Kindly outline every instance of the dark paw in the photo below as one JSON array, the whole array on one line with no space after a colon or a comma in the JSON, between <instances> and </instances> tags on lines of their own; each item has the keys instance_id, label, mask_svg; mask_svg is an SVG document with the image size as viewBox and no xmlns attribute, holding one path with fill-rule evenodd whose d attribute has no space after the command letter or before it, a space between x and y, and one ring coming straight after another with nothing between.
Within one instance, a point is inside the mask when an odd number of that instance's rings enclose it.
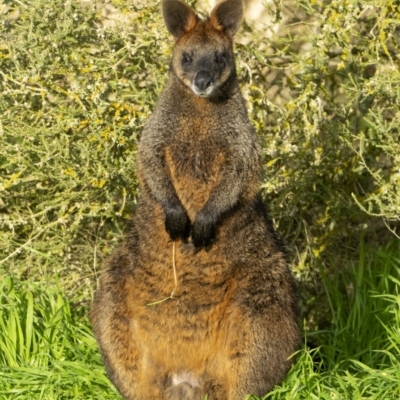
<instances>
[{"instance_id":1,"label":"dark paw","mask_svg":"<svg viewBox=\"0 0 400 400\"><path fill-rule=\"evenodd\" d=\"M165 228L171 239L174 241L178 239L186 240L188 238L190 230L190 222L182 206L178 206L169 208L165 210L166 217L165 222Z\"/></svg>"},{"instance_id":2,"label":"dark paw","mask_svg":"<svg viewBox=\"0 0 400 400\"><path fill-rule=\"evenodd\" d=\"M216 222L214 217L208 213L204 213L200 211L195 220L191 230L191 236L194 246L198 249L205 248L207 251L215 241L216 231Z\"/></svg>"}]
</instances>

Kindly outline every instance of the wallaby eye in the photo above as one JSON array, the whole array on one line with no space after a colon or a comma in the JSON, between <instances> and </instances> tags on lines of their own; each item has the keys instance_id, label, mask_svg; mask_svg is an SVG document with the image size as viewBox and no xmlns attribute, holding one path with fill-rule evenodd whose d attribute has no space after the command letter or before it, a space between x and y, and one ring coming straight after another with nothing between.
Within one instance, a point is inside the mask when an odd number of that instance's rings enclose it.
<instances>
[{"instance_id":1,"label":"wallaby eye","mask_svg":"<svg viewBox=\"0 0 400 400\"><path fill-rule=\"evenodd\" d=\"M223 66L225 66L226 62L226 58L224 53L216 56L216 61L218 65L222 67Z\"/></svg>"},{"instance_id":2,"label":"wallaby eye","mask_svg":"<svg viewBox=\"0 0 400 400\"><path fill-rule=\"evenodd\" d=\"M182 64L186 66L191 64L192 62L192 58L189 54L185 53L183 53L182 58Z\"/></svg>"}]
</instances>

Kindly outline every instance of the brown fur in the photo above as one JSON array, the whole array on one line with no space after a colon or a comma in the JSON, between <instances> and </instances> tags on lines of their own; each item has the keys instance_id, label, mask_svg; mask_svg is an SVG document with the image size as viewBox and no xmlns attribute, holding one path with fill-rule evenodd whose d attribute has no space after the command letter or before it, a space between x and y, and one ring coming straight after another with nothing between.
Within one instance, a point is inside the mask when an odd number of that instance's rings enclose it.
<instances>
[{"instance_id":1,"label":"brown fur","mask_svg":"<svg viewBox=\"0 0 400 400\"><path fill-rule=\"evenodd\" d=\"M138 153L138 168L141 196L125 242L113 255L102 277L91 315L96 335L109 376L126 400L203 400L207 394L209 400L238 400L250 393L262 396L281 381L293 361L287 359L298 347L297 305L294 282L289 272L282 248L258 194L260 172L259 147L254 130L248 119L244 102L237 85L232 48L232 36L238 28L242 11L241 0L227 0L216 7L208 20L202 21L185 5L177 0L163 0L163 11L167 26L177 39L171 67L171 77L143 132ZM175 288L174 266L178 283Z\"/></svg>"}]
</instances>

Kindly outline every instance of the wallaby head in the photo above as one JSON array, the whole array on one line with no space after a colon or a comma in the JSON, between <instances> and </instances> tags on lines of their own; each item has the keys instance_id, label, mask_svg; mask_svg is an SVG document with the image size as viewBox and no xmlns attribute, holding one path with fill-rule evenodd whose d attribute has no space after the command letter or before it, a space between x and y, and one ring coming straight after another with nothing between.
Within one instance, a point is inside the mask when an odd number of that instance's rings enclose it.
<instances>
[{"instance_id":1,"label":"wallaby head","mask_svg":"<svg viewBox=\"0 0 400 400\"><path fill-rule=\"evenodd\" d=\"M169 32L177 38L172 61L172 71L182 83L192 91L197 96L209 98L222 93L226 84L236 73L232 45L232 38L240 26L243 14L243 7L242 0L226 0L216 5L207 19L203 21L196 15L192 9L179 0L163 0L162 5L164 19Z\"/></svg>"}]
</instances>

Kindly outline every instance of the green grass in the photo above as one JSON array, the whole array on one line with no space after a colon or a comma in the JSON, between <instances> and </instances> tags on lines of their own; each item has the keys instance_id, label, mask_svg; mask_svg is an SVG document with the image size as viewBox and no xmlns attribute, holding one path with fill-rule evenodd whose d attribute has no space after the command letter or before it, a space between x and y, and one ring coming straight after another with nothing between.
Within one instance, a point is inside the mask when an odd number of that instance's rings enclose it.
<instances>
[{"instance_id":1,"label":"green grass","mask_svg":"<svg viewBox=\"0 0 400 400\"><path fill-rule=\"evenodd\" d=\"M81 304L81 299L67 299L57 285L31 282L16 282L8 276L1 287L0 320L0 399L80 399L84 398L101 399L116 399L118 395L106 376L87 317L87 308Z\"/></svg>"},{"instance_id":2,"label":"green grass","mask_svg":"<svg viewBox=\"0 0 400 400\"><path fill-rule=\"evenodd\" d=\"M304 345L297 355L297 361L282 384L263 399L395 399L400 397L400 248L398 242L394 242L373 252L361 245L358 265L349 263L328 274L321 265L320 274L324 289L320 297L321 309L328 305L330 310L322 314L326 317L320 321L324 328L311 331L306 327ZM0 288L0 399L119 399L118 395L106 376L88 320L88 299L81 297L67 299L57 283L24 281L7 276ZM308 342L316 343L317 347L309 348Z\"/></svg>"},{"instance_id":3,"label":"green grass","mask_svg":"<svg viewBox=\"0 0 400 400\"><path fill-rule=\"evenodd\" d=\"M320 271L325 291L319 300L322 311L329 304L329 312L325 314L330 316L329 322L325 320L323 324L329 324L329 328L305 333L306 340L319 344L317 348L311 349L305 345L298 355L298 360L281 386L263 399L366 399L400 399L400 248L398 242L394 242L373 252L365 249L361 241L358 264L343 265L335 273L327 274L321 265Z\"/></svg>"}]
</instances>

